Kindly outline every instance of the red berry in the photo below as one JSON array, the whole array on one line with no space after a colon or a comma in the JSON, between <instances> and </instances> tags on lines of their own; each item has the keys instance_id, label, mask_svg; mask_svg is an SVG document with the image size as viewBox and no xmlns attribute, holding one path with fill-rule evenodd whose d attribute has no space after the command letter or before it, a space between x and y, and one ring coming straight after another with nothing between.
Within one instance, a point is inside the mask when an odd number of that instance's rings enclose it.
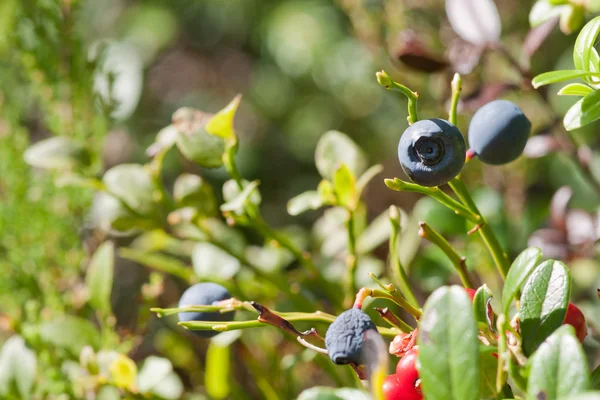
<instances>
[{"instance_id":1,"label":"red berry","mask_svg":"<svg viewBox=\"0 0 600 400\"><path fill-rule=\"evenodd\" d=\"M469 288L465 288L466 293L468 294L472 301L473 301L477 290Z\"/></svg>"},{"instance_id":2,"label":"red berry","mask_svg":"<svg viewBox=\"0 0 600 400\"><path fill-rule=\"evenodd\" d=\"M396 377L399 386L402 390L403 400L422 400L423 398L420 388L420 381L418 372L416 366L418 351L415 347L409 351L401 358L396 367Z\"/></svg>"},{"instance_id":3,"label":"red berry","mask_svg":"<svg viewBox=\"0 0 600 400\"><path fill-rule=\"evenodd\" d=\"M583 341L587 335L587 329L585 317L579 308L573 304L569 303L566 315L563 324L568 324L572 325L575 329L576 335L580 342L584 342Z\"/></svg>"},{"instance_id":4,"label":"red berry","mask_svg":"<svg viewBox=\"0 0 600 400\"><path fill-rule=\"evenodd\" d=\"M396 374L393 374L386 377L384 381L383 388L383 392L385 400L400 400L404 399L402 389L397 379Z\"/></svg>"}]
</instances>

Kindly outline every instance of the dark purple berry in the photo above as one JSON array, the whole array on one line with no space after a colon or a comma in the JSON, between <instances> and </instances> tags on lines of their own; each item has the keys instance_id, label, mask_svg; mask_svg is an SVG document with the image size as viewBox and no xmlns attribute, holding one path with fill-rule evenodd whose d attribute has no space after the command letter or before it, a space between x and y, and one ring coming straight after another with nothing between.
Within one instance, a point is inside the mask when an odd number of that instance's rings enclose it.
<instances>
[{"instance_id":1,"label":"dark purple berry","mask_svg":"<svg viewBox=\"0 0 600 400\"><path fill-rule=\"evenodd\" d=\"M482 162L494 165L505 164L514 160L522 154L530 134L531 128L531 123L516 104L506 100L495 100L481 107L474 115L471 121L468 134L469 144L471 148Z\"/></svg>"},{"instance_id":2,"label":"dark purple berry","mask_svg":"<svg viewBox=\"0 0 600 400\"><path fill-rule=\"evenodd\" d=\"M356 308L352 308L340 314L329 327L326 333L325 339L325 343L329 356L334 363L339 364L347 364L351 363L358 364L363 364L361 353L365 339L366 332L370 330L376 330L376 327L368 315L361 310Z\"/></svg>"},{"instance_id":3,"label":"dark purple berry","mask_svg":"<svg viewBox=\"0 0 600 400\"><path fill-rule=\"evenodd\" d=\"M417 184L424 186L439 186L446 183L459 174L465 162L466 148L464 139L460 131L453 125L447 121L440 119L419 120L404 131L399 143L398 155L401 166L410 179Z\"/></svg>"},{"instance_id":4,"label":"dark purple berry","mask_svg":"<svg viewBox=\"0 0 600 400\"><path fill-rule=\"evenodd\" d=\"M212 305L217 302L231 298L230 293L222 286L218 284L210 282L202 282L194 285L188 288L183 294L179 302L179 307L198 305ZM223 313L217 312L180 312L178 315L180 321L184 322L193 321L229 321L233 319L234 313L232 312ZM209 338L214 336L220 332L209 330L192 330L193 333L204 338Z\"/></svg>"}]
</instances>

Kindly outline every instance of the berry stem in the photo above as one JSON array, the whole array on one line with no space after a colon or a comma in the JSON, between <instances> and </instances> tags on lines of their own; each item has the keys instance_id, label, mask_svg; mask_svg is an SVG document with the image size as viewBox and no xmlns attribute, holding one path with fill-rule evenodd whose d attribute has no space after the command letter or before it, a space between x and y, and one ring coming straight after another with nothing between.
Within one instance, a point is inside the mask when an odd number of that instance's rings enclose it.
<instances>
[{"instance_id":1,"label":"berry stem","mask_svg":"<svg viewBox=\"0 0 600 400\"><path fill-rule=\"evenodd\" d=\"M419 236L429 241L440 248L450 260L454 266L460 278L462 283L465 288L473 288L474 286L466 267L465 257L459 255L446 239L425 222L420 222Z\"/></svg>"},{"instance_id":2,"label":"berry stem","mask_svg":"<svg viewBox=\"0 0 600 400\"><path fill-rule=\"evenodd\" d=\"M354 225L354 211L347 209L346 229L348 236L348 254L346 260L347 271L346 282L346 287L345 304L346 308L351 307L354 299L354 295L356 292L356 272L358 264L358 255L356 247L356 237Z\"/></svg>"},{"instance_id":3,"label":"berry stem","mask_svg":"<svg viewBox=\"0 0 600 400\"><path fill-rule=\"evenodd\" d=\"M384 70L376 73L377 80L379 84L386 88L387 90L399 92L406 96L408 100L408 115L407 120L410 126L411 125L419 120L417 102L418 104L418 93L412 91L407 87L401 84L394 81Z\"/></svg>"},{"instance_id":4,"label":"berry stem","mask_svg":"<svg viewBox=\"0 0 600 400\"><path fill-rule=\"evenodd\" d=\"M510 261L507 254L502 248L492 228L487 222L476 206L466 185L459 175L451 180L448 184L457 196L470 211L479 217L479 221L477 226L480 226L477 230L480 234L489 251L500 274L505 279L510 266Z\"/></svg>"},{"instance_id":5,"label":"berry stem","mask_svg":"<svg viewBox=\"0 0 600 400\"><path fill-rule=\"evenodd\" d=\"M449 114L449 122L456 126L457 124L457 114L458 104L460 96L462 89L462 80L461 76L456 72L451 83L452 92L452 96Z\"/></svg>"},{"instance_id":6,"label":"berry stem","mask_svg":"<svg viewBox=\"0 0 600 400\"><path fill-rule=\"evenodd\" d=\"M394 279L399 287L402 294L407 300L411 304L416 307L420 306L418 301L409 283L408 277L399 257L398 250L398 244L400 228L400 215L397 207L391 205L389 212L389 218L391 223L392 229L389 241L389 249L391 269L392 275Z\"/></svg>"}]
</instances>

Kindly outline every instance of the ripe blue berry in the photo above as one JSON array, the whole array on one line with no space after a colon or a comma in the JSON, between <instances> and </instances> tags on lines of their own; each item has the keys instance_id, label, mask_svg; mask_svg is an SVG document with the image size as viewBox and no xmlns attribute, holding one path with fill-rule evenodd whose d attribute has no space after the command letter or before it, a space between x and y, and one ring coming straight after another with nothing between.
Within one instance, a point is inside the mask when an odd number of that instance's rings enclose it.
<instances>
[{"instance_id":1,"label":"ripe blue berry","mask_svg":"<svg viewBox=\"0 0 600 400\"><path fill-rule=\"evenodd\" d=\"M183 294L179 302L179 307L198 305L211 305L217 302L231 298L230 293L222 286L218 284L210 282L202 282L194 285L188 288ZM234 313L232 312L225 313L215 312L180 312L178 315L180 321L184 322L193 321L229 321L233 319ZM193 330L192 332L203 338L209 338L214 336L220 332L205 330Z\"/></svg>"},{"instance_id":2,"label":"ripe blue berry","mask_svg":"<svg viewBox=\"0 0 600 400\"><path fill-rule=\"evenodd\" d=\"M430 187L445 184L457 175L461 170L465 162L466 148L464 139L460 131L447 120L437 119L422 120L418 121L406 129L399 142L398 155L401 166L410 179L417 184Z\"/></svg>"},{"instance_id":3,"label":"ripe blue berry","mask_svg":"<svg viewBox=\"0 0 600 400\"><path fill-rule=\"evenodd\" d=\"M376 327L368 315L361 310L356 308L352 308L340 314L334 321L327 330L325 338L325 343L329 356L334 363L339 364L347 364L351 363L358 364L362 364L361 352L365 338L365 333L370 330L376 330Z\"/></svg>"},{"instance_id":4,"label":"ripe blue berry","mask_svg":"<svg viewBox=\"0 0 600 400\"><path fill-rule=\"evenodd\" d=\"M481 107L474 115L470 123L468 136L471 149L475 151L480 160L485 163L495 165L505 164L514 160L521 155L527 142L531 129L531 123L516 104L506 100L495 100Z\"/></svg>"}]
</instances>

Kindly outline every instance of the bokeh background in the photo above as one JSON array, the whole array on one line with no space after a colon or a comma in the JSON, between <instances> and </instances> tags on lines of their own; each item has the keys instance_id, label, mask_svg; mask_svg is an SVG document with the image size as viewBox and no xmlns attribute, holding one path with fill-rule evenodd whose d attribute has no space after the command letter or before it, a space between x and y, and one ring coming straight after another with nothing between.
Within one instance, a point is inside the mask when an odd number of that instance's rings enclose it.
<instances>
[{"instance_id":1,"label":"bokeh background","mask_svg":"<svg viewBox=\"0 0 600 400\"><path fill-rule=\"evenodd\" d=\"M288 199L316 187L321 179L313 163L316 144L325 131L340 130L352 138L366 153L371 164L381 163L385 169L369 186L364 201L369 222L395 204L406 213L401 254L420 298L442 284L458 281L442 252L417 238L418 220L426 220L448 238L494 290L500 285L480 240L465 235L465 222L426 197L390 191L383 183L383 177L405 177L396 159L397 142L406 125L406 100L381 88L376 81L374 72L385 69L393 78L420 93L420 116L446 118L452 75L460 71L464 80L458 127L466 134L470 117L478 107L499 96L517 102L532 121L534 136L523 157L507 166L490 167L473 160L464 172L484 215L488 217L512 259L529 244L542 247L546 255L569 262L575 283L574 296L592 316L600 316L600 309L593 301L600 282L600 267L596 256L598 184L591 183L600 176L600 164L596 155L598 123L573 132L570 141L558 123L574 100L556 97L556 86L536 92L528 83L537 73L570 67L575 34L565 35L556 18L533 33L528 17L534 1L508 0L496 1L502 23L501 48L485 49L465 41L454 32L447 18L444 0L392 0L284 1L266 0L92 0L3 0L0 6L0 277L0 343L32 315L51 318L71 313L94 320L94 314L85 304L84 272L90 255L106 237L126 246L133 238L102 232L91 213L95 194L89 189L57 187L53 175L26 165L22 154L31 143L56 135L82 140L91 147L96 175L123 162L147 162L145 151L162 128L170 124L173 112L183 106L211 112L220 110L239 92L244 96L235 122L240 142L238 165L246 180L259 180L264 218L277 229L293 225L320 252L325 230L323 210L292 217L285 211ZM188 335L170 321L155 319L148 310L151 306L173 307L186 285L178 279L156 275L145 266L117 257L111 301L116 319L115 330L130 341L129 356L136 362L153 355L169 358L189 398L206 398L206 342ZM323 374L313 356L273 329L252 330L233 351L228 398L293 398L303 387L336 383ZM204 170L171 151L166 158L163 176L168 188L183 171L200 175L218 189L228 177L225 169ZM55 353L45 354L49 377L39 380L60 385L47 391L59 395L66 380L63 366L52 362ZM381 273L385 268L388 244L381 244L360 268ZM260 243L260 238L248 231L242 231L249 243ZM593 353L598 344L586 344ZM595 330L597 317L589 320Z\"/></svg>"}]
</instances>

